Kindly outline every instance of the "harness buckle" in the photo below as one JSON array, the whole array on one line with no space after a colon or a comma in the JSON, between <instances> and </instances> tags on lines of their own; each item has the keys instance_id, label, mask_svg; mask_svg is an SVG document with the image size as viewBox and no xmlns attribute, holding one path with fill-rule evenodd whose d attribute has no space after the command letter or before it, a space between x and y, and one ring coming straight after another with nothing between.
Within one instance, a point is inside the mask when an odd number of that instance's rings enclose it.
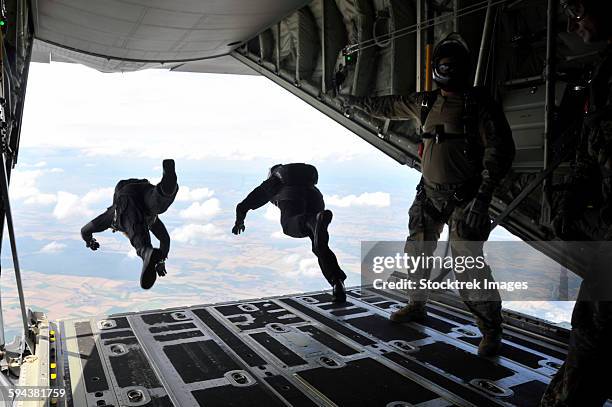
<instances>
[{"instance_id":1,"label":"harness buckle","mask_svg":"<svg viewBox=\"0 0 612 407\"><path fill-rule=\"evenodd\" d=\"M421 101L421 107L423 108L427 108L429 107L428 98L424 96Z\"/></svg>"}]
</instances>

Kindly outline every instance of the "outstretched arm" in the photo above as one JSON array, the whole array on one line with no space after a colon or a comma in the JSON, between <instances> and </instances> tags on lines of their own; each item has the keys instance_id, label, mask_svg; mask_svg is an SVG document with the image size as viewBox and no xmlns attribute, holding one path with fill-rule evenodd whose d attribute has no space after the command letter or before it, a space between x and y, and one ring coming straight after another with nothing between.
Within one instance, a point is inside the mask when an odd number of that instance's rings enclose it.
<instances>
[{"instance_id":1,"label":"outstretched arm","mask_svg":"<svg viewBox=\"0 0 612 407\"><path fill-rule=\"evenodd\" d=\"M160 244L160 250L162 254L163 259L167 259L170 247L170 237L165 226L162 221L158 218L156 218L155 222L151 225L150 229L154 236L159 240Z\"/></svg>"},{"instance_id":2,"label":"outstretched arm","mask_svg":"<svg viewBox=\"0 0 612 407\"><path fill-rule=\"evenodd\" d=\"M114 215L114 209L111 205L105 212L94 219L84 226L81 230L81 234L82 238L86 243L86 247L87 247L95 251L101 246L99 244L93 236L93 233L101 232L111 227Z\"/></svg>"},{"instance_id":3,"label":"outstretched arm","mask_svg":"<svg viewBox=\"0 0 612 407\"><path fill-rule=\"evenodd\" d=\"M245 230L244 222L248 210L254 210L263 206L267 203L278 193L282 186L282 183L279 178L272 176L263 182L256 188L241 202L236 206L236 221L231 233L238 234Z\"/></svg>"}]
</instances>

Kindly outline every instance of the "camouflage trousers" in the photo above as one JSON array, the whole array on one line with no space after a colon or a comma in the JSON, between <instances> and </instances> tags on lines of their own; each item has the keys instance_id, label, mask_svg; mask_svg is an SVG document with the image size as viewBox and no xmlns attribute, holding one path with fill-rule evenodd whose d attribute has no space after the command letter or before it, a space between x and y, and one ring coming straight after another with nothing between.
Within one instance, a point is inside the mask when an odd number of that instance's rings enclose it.
<instances>
[{"instance_id":1,"label":"camouflage trousers","mask_svg":"<svg viewBox=\"0 0 612 407\"><path fill-rule=\"evenodd\" d=\"M446 213L445 209L455 192L454 188L443 188L444 185L426 185L425 190L429 203L417 197L409 210L409 236L406 243L405 252L409 255L420 255L431 256L435 252L439 238L445 224L449 224L449 234L452 257L469 256L476 258L483 255L483 246L489 235L491 229L486 225L480 230L469 229L465 224L465 218L469 203L455 206L446 219L442 219L431 213L431 204L439 212ZM475 317L479 328L483 333L488 332L495 333L501 330L502 317L501 312L501 299L498 290L458 290L465 304ZM483 270L467 270L461 273L454 273L457 280L462 281L483 280L494 281L488 264ZM430 279L431 268L420 268L409 275L409 279L417 282L422 279ZM427 290L416 290L410 292L410 303L426 302L429 294Z\"/></svg>"}]
</instances>

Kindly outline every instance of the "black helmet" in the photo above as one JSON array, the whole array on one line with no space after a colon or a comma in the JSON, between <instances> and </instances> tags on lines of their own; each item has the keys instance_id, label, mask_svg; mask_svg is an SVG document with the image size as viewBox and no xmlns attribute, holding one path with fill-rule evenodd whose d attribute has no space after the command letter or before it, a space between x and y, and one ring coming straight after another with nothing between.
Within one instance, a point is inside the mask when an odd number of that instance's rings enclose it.
<instances>
[{"instance_id":1,"label":"black helmet","mask_svg":"<svg viewBox=\"0 0 612 407\"><path fill-rule=\"evenodd\" d=\"M470 51L466 43L458 33L451 33L437 44L434 50L432 59L433 71L433 79L442 89L455 90L462 89L469 86L473 69ZM443 58L447 58L450 60L440 63Z\"/></svg>"}]
</instances>

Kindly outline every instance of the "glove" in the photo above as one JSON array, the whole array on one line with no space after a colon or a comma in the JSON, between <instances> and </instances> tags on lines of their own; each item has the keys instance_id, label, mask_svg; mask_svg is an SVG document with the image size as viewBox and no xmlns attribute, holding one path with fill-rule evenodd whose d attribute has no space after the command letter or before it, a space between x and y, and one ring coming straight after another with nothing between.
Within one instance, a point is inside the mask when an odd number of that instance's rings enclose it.
<instances>
[{"instance_id":1,"label":"glove","mask_svg":"<svg viewBox=\"0 0 612 407\"><path fill-rule=\"evenodd\" d=\"M91 249L93 251L97 251L95 250L99 249L100 245L95 238L92 237L86 241L86 247Z\"/></svg>"},{"instance_id":2,"label":"glove","mask_svg":"<svg viewBox=\"0 0 612 407\"><path fill-rule=\"evenodd\" d=\"M155 270L157 274L161 277L165 276L167 273L165 267L165 260L160 260L155 266Z\"/></svg>"},{"instance_id":3,"label":"glove","mask_svg":"<svg viewBox=\"0 0 612 407\"><path fill-rule=\"evenodd\" d=\"M233 228L232 227L232 232L234 235L238 235L243 232L245 231L245 227L244 222L238 220L237 219Z\"/></svg>"},{"instance_id":4,"label":"glove","mask_svg":"<svg viewBox=\"0 0 612 407\"><path fill-rule=\"evenodd\" d=\"M490 195L479 193L470 204L467 216L465 222L468 227L472 229L478 230L482 228L486 225L490 225L491 221L489 215L489 207L491 199Z\"/></svg>"},{"instance_id":5,"label":"glove","mask_svg":"<svg viewBox=\"0 0 612 407\"><path fill-rule=\"evenodd\" d=\"M235 235L239 235L240 233L245 231L245 228L244 221L246 217L246 212L242 210L241 211L240 205L239 205L236 210L236 218L234 227L232 229L232 233Z\"/></svg>"}]
</instances>

